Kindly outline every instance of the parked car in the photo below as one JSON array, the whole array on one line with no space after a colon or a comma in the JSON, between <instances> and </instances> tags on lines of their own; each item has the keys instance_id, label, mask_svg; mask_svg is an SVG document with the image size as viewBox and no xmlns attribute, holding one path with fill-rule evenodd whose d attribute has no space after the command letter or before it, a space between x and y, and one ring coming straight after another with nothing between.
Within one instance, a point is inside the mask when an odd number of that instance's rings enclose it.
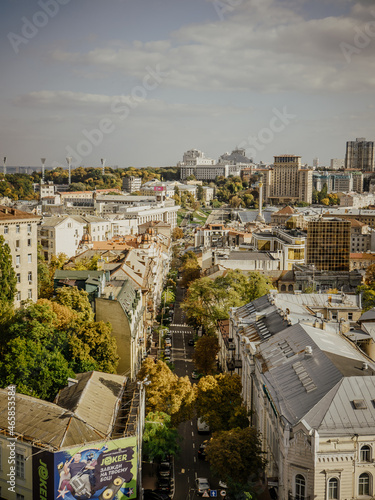
<instances>
[{"instance_id":1,"label":"parked car","mask_svg":"<svg viewBox=\"0 0 375 500\"><path fill-rule=\"evenodd\" d=\"M161 491L147 489L145 490L144 491L144 500L169 500L170 498L170 496L168 494Z\"/></svg>"},{"instance_id":2,"label":"parked car","mask_svg":"<svg viewBox=\"0 0 375 500\"><path fill-rule=\"evenodd\" d=\"M157 487L157 491L169 493L171 491L171 487L170 480L167 478L163 478L165 477L158 479Z\"/></svg>"},{"instance_id":3,"label":"parked car","mask_svg":"<svg viewBox=\"0 0 375 500\"><path fill-rule=\"evenodd\" d=\"M200 379L202 376L203 375L195 371L193 371L191 375L193 379Z\"/></svg>"},{"instance_id":4,"label":"parked car","mask_svg":"<svg viewBox=\"0 0 375 500\"><path fill-rule=\"evenodd\" d=\"M165 355L164 358L164 360L170 362L171 360L171 355Z\"/></svg>"},{"instance_id":5,"label":"parked car","mask_svg":"<svg viewBox=\"0 0 375 500\"><path fill-rule=\"evenodd\" d=\"M161 462L158 467L158 475L162 477L170 477L172 472L172 466L170 462L166 461L165 462Z\"/></svg>"},{"instance_id":6,"label":"parked car","mask_svg":"<svg viewBox=\"0 0 375 500\"><path fill-rule=\"evenodd\" d=\"M205 459L206 455L206 449L208 441L206 440L199 446L198 453L198 457L202 459Z\"/></svg>"},{"instance_id":7,"label":"parked car","mask_svg":"<svg viewBox=\"0 0 375 500\"><path fill-rule=\"evenodd\" d=\"M201 418L198 418L197 423L197 429L198 433L208 433L210 432L210 428L208 424Z\"/></svg>"},{"instance_id":8,"label":"parked car","mask_svg":"<svg viewBox=\"0 0 375 500\"><path fill-rule=\"evenodd\" d=\"M227 483L221 480L219 482L219 487L223 489L227 489Z\"/></svg>"},{"instance_id":9,"label":"parked car","mask_svg":"<svg viewBox=\"0 0 375 500\"><path fill-rule=\"evenodd\" d=\"M170 347L169 349L168 347L164 349L164 354L167 355L171 355L171 352Z\"/></svg>"},{"instance_id":10,"label":"parked car","mask_svg":"<svg viewBox=\"0 0 375 500\"><path fill-rule=\"evenodd\" d=\"M206 490L208 492L210 489L210 485L207 478L203 478L199 477L194 481L196 482L197 494L200 496L202 496Z\"/></svg>"}]
</instances>

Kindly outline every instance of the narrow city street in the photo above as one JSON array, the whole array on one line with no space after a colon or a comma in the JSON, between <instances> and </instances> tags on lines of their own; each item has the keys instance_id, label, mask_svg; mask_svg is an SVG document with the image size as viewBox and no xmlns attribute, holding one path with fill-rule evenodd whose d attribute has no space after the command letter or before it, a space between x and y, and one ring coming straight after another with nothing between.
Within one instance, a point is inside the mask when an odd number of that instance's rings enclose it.
<instances>
[{"instance_id":1,"label":"narrow city street","mask_svg":"<svg viewBox=\"0 0 375 500\"><path fill-rule=\"evenodd\" d=\"M197 419L195 418L191 421L185 422L180 425L178 429L181 436L182 436L180 456L175 458L175 493L174 498L180 500L191 500L195 498L199 498L196 492L195 479L198 477L208 478L212 489L219 483L210 477L210 468L208 463L203 459L198 458L198 450L201 443L210 437L208 434L198 434L197 429ZM194 330L186 325L183 311L179 307L180 303L186 291L177 286L173 323L169 326L172 334L172 360L175 366L175 371L178 376L189 376L190 380L195 383L191 376L194 369L192 359L194 347L188 345L188 341L194 337ZM220 499L220 491L218 490L217 495Z\"/></svg>"}]
</instances>

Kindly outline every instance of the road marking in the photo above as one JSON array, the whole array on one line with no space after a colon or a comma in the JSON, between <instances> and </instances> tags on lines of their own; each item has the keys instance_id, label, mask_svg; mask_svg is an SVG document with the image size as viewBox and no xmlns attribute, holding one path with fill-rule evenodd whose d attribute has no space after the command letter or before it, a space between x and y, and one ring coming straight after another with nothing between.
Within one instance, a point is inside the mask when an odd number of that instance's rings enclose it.
<instances>
[{"instance_id":1,"label":"road marking","mask_svg":"<svg viewBox=\"0 0 375 500\"><path fill-rule=\"evenodd\" d=\"M194 437L194 432L192 432L192 437Z\"/></svg>"},{"instance_id":2,"label":"road marking","mask_svg":"<svg viewBox=\"0 0 375 500\"><path fill-rule=\"evenodd\" d=\"M193 443L193 449L195 449L195 443Z\"/></svg>"},{"instance_id":3,"label":"road marking","mask_svg":"<svg viewBox=\"0 0 375 500\"><path fill-rule=\"evenodd\" d=\"M196 457L194 457L194 461L196 464ZM197 473L195 473L195 477L197 477Z\"/></svg>"}]
</instances>

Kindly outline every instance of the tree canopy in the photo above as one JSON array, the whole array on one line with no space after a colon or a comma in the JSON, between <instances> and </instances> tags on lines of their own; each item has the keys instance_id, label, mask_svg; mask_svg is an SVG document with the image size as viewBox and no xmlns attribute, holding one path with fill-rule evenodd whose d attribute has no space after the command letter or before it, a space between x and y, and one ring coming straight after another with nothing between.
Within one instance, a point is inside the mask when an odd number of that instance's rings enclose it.
<instances>
[{"instance_id":1,"label":"tree canopy","mask_svg":"<svg viewBox=\"0 0 375 500\"><path fill-rule=\"evenodd\" d=\"M224 481L228 483L231 493L237 494L246 491L251 493L256 492L259 480L266 465L266 461L263 456L260 437L255 428L251 427L247 427L243 429L236 428L226 431L215 433L206 448L206 454L214 474ZM242 498L249 498L243 495Z\"/></svg>"},{"instance_id":2,"label":"tree canopy","mask_svg":"<svg viewBox=\"0 0 375 500\"><path fill-rule=\"evenodd\" d=\"M198 416L202 417L209 426L212 431L217 431L228 430L237 427L247 427L249 423L245 406L244 408L241 394L242 390L241 378L238 374L231 375L227 373L223 373L215 376L207 376L200 379L197 388L196 407Z\"/></svg>"},{"instance_id":3,"label":"tree canopy","mask_svg":"<svg viewBox=\"0 0 375 500\"><path fill-rule=\"evenodd\" d=\"M217 338L213 336L209 336L205 335L196 342L193 356L193 360L195 367L196 371L202 374L206 375L213 374L216 368L216 357L220 349Z\"/></svg>"},{"instance_id":4,"label":"tree canopy","mask_svg":"<svg viewBox=\"0 0 375 500\"><path fill-rule=\"evenodd\" d=\"M69 288L69 293L63 293L61 296L70 306L42 298L37 304L29 303L24 308L17 310L10 322L2 328L2 342L0 348L0 384L3 388L11 383L17 385L17 391L52 401L59 390L66 385L68 377L73 377L74 373L95 370L114 373L118 362L116 341L111 335L111 326L102 322L95 322L87 311L88 298L83 294L77 294L74 289ZM67 300L71 293L71 300Z\"/></svg>"},{"instance_id":5,"label":"tree canopy","mask_svg":"<svg viewBox=\"0 0 375 500\"><path fill-rule=\"evenodd\" d=\"M182 438L178 433L177 429L172 427L171 417L164 412L149 412L145 419L145 426L143 436L143 455L149 460L162 460L167 455L176 455L180 450L179 442Z\"/></svg>"},{"instance_id":6,"label":"tree canopy","mask_svg":"<svg viewBox=\"0 0 375 500\"><path fill-rule=\"evenodd\" d=\"M232 307L239 307L266 294L272 287L271 283L269 278L257 272L244 273L239 270L229 270L225 276L218 277L214 280L208 277L204 277L196 280L191 283L186 297L181 306L186 313L188 323L195 327L199 326L203 326L208 333L214 333L217 321L229 318L229 309Z\"/></svg>"},{"instance_id":7,"label":"tree canopy","mask_svg":"<svg viewBox=\"0 0 375 500\"><path fill-rule=\"evenodd\" d=\"M138 375L139 380L143 380L147 377L151 383L147 386L146 393L147 397L146 404L146 413L161 411L166 413L171 416L171 422L173 427L177 426L179 423L192 418L194 412L195 394L195 387L193 387L188 377L179 377L170 370L166 363L159 361L156 363L151 359L147 358L143 363L140 371Z\"/></svg>"},{"instance_id":8,"label":"tree canopy","mask_svg":"<svg viewBox=\"0 0 375 500\"><path fill-rule=\"evenodd\" d=\"M3 236L0 236L0 324L1 324L9 320L12 314L15 294L16 292L16 274L13 267L11 252L8 244L6 244Z\"/></svg>"}]
</instances>

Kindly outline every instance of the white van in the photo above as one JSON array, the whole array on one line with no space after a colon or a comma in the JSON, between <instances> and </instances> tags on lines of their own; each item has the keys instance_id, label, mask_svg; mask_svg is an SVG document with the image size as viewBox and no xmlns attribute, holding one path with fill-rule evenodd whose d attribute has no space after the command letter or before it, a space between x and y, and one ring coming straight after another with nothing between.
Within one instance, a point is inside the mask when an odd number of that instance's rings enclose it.
<instances>
[{"instance_id":1,"label":"white van","mask_svg":"<svg viewBox=\"0 0 375 500\"><path fill-rule=\"evenodd\" d=\"M197 423L197 429L198 433L208 433L210 432L210 428L208 424L201 418L198 418Z\"/></svg>"}]
</instances>

